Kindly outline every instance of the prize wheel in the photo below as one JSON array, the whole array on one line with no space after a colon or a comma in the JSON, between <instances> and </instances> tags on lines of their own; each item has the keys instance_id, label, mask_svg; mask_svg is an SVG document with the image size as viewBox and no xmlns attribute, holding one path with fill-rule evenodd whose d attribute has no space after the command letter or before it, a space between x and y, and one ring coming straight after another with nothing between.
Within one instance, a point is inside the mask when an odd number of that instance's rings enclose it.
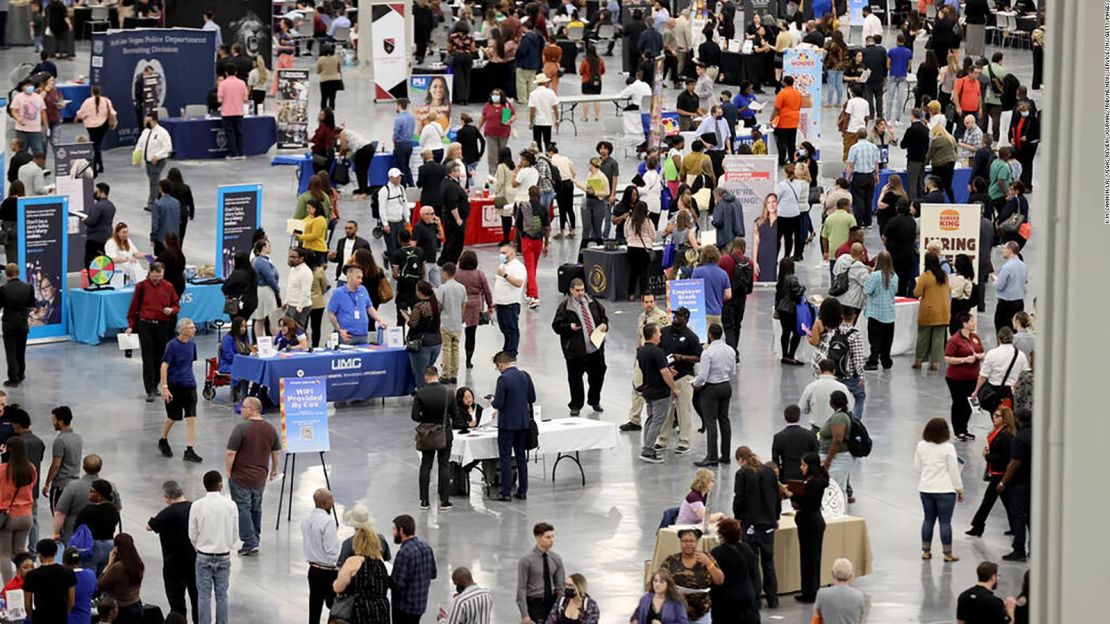
<instances>
[{"instance_id":1,"label":"prize wheel","mask_svg":"<svg viewBox=\"0 0 1110 624\"><path fill-rule=\"evenodd\" d=\"M114 263L109 257L101 255L94 258L90 263L88 269L88 277L90 284L98 286L103 286L108 284L114 274Z\"/></svg>"}]
</instances>

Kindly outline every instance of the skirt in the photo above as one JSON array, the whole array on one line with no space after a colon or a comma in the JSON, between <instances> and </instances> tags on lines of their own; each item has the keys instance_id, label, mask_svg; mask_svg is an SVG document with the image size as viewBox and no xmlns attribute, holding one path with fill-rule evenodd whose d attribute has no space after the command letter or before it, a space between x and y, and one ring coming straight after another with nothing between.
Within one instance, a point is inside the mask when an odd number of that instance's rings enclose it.
<instances>
[{"instance_id":1,"label":"skirt","mask_svg":"<svg viewBox=\"0 0 1110 624\"><path fill-rule=\"evenodd\" d=\"M592 85L588 82L581 82L581 93L584 95L596 95L601 93L601 85L597 84L596 86Z\"/></svg>"},{"instance_id":2,"label":"skirt","mask_svg":"<svg viewBox=\"0 0 1110 624\"><path fill-rule=\"evenodd\" d=\"M262 320L268 317L278 310L276 297L273 290L268 286L258 286L257 291L258 305L254 312L250 315L250 320Z\"/></svg>"}]
</instances>

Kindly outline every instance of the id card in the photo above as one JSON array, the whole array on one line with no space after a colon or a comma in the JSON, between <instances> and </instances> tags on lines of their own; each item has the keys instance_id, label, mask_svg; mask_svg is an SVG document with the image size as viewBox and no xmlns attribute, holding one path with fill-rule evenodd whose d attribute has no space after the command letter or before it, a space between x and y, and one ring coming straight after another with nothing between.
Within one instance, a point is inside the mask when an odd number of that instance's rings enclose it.
<instances>
[{"instance_id":1,"label":"id card","mask_svg":"<svg viewBox=\"0 0 1110 624\"><path fill-rule=\"evenodd\" d=\"M361 320L361 310L355 310L353 313L353 318L356 320Z\"/></svg>"}]
</instances>

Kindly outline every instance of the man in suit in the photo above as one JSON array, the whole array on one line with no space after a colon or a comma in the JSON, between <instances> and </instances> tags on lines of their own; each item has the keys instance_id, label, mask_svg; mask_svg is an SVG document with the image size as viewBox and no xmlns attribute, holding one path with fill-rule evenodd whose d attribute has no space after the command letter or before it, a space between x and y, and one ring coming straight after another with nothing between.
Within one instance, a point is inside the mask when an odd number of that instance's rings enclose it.
<instances>
[{"instance_id":1,"label":"man in suit","mask_svg":"<svg viewBox=\"0 0 1110 624\"><path fill-rule=\"evenodd\" d=\"M786 427L774 435L772 446L772 460L778 469L778 477L780 482L804 479L800 467L802 457L808 452L818 452L819 445L814 433L800 424L801 410L798 405L788 405L784 411L784 417L787 423Z\"/></svg>"},{"instance_id":2,"label":"man in suit","mask_svg":"<svg viewBox=\"0 0 1110 624\"><path fill-rule=\"evenodd\" d=\"M591 338L595 330L607 332L607 317L604 309L598 301L587 296L583 280L575 277L571 282L568 295L557 307L551 327L559 337L566 364L571 399L568 406L571 416L578 416L586 401L595 412L603 412L600 404L601 392L607 367L605 362L604 343L596 346ZM589 387L588 402L583 389L582 377L584 373L587 377Z\"/></svg>"},{"instance_id":3,"label":"man in suit","mask_svg":"<svg viewBox=\"0 0 1110 624\"><path fill-rule=\"evenodd\" d=\"M512 485L511 460L515 453L518 489L514 497L524 501L527 497L528 479L527 470L526 443L531 417L531 407L536 399L535 387L529 375L515 367L515 355L502 351L494 356L494 365L500 373L491 405L497 412L499 461L500 465L500 495L496 500L509 503Z\"/></svg>"},{"instance_id":4,"label":"man in suit","mask_svg":"<svg viewBox=\"0 0 1110 624\"><path fill-rule=\"evenodd\" d=\"M465 240L466 222L470 209L468 192L463 188L462 181L465 174L464 164L456 163L443 184L443 202L440 217L443 227L445 241L438 257L439 266L449 263L457 263L462 252Z\"/></svg>"},{"instance_id":5,"label":"man in suit","mask_svg":"<svg viewBox=\"0 0 1110 624\"><path fill-rule=\"evenodd\" d=\"M5 273L8 280L0 289L0 307L3 311L2 323L0 324L3 334L3 339L7 363L8 379L2 383L6 387L17 387L25 378L25 354L29 329L28 318L29 312L35 305L34 289L31 285L19 279L19 266L14 263L8 263L5 268Z\"/></svg>"},{"instance_id":6,"label":"man in suit","mask_svg":"<svg viewBox=\"0 0 1110 624\"><path fill-rule=\"evenodd\" d=\"M7 180L9 184L18 180L18 174L20 167L32 161L32 154L25 147L23 140L17 137L13 137L10 142L10 146L12 153L7 174Z\"/></svg>"},{"instance_id":7,"label":"man in suit","mask_svg":"<svg viewBox=\"0 0 1110 624\"><path fill-rule=\"evenodd\" d=\"M447 175L447 171L444 165L434 160L431 150L423 150L421 154L424 163L418 168L417 177L417 185L421 190L419 201L421 206L431 206L436 210L437 216L442 216L440 212L443 205L444 181Z\"/></svg>"},{"instance_id":8,"label":"man in suit","mask_svg":"<svg viewBox=\"0 0 1110 624\"><path fill-rule=\"evenodd\" d=\"M358 223L352 220L348 220L344 227L345 236L337 241L334 250L329 253L329 261L337 262L336 271L336 280L340 282L345 281L344 267L357 250L362 249L370 250L370 245L368 241L358 235Z\"/></svg>"}]
</instances>

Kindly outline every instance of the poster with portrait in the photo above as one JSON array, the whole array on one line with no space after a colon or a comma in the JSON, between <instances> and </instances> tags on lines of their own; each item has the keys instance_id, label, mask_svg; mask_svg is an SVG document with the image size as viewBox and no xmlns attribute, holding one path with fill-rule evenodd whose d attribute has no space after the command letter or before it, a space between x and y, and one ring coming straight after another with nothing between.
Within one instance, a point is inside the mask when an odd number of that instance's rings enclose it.
<instances>
[{"instance_id":1,"label":"poster with portrait","mask_svg":"<svg viewBox=\"0 0 1110 624\"><path fill-rule=\"evenodd\" d=\"M257 184L219 186L217 192L216 257L216 277L223 277L230 274L233 268L234 258L238 253L249 253L252 248L254 233L261 225L262 186Z\"/></svg>"},{"instance_id":2,"label":"poster with portrait","mask_svg":"<svg viewBox=\"0 0 1110 624\"><path fill-rule=\"evenodd\" d=\"M271 29L273 6L272 0L164 0L164 11L165 25L169 27L200 28L204 25L204 13L212 12L215 23L219 25L223 44L229 46L238 43L249 58L260 56L265 60L267 67L271 67L272 42Z\"/></svg>"},{"instance_id":3,"label":"poster with portrait","mask_svg":"<svg viewBox=\"0 0 1110 624\"><path fill-rule=\"evenodd\" d=\"M18 264L21 270L21 279L33 286L36 303L29 316L30 340L66 337L65 292L66 267L68 259L67 230L68 198L63 196L20 197L17 204Z\"/></svg>"},{"instance_id":4,"label":"poster with portrait","mask_svg":"<svg viewBox=\"0 0 1110 624\"><path fill-rule=\"evenodd\" d=\"M308 126L309 70L295 69L279 69L277 73L276 118L278 129L277 149L302 149L308 146Z\"/></svg>"},{"instance_id":5,"label":"poster with portrait","mask_svg":"<svg viewBox=\"0 0 1110 624\"><path fill-rule=\"evenodd\" d=\"M785 51L783 59L783 74L795 77L794 87L803 95L803 104L800 113L797 144L807 141L816 146L820 145L820 112L822 85L822 76L825 50L811 48L790 48Z\"/></svg>"},{"instance_id":6,"label":"poster with portrait","mask_svg":"<svg viewBox=\"0 0 1110 624\"><path fill-rule=\"evenodd\" d=\"M776 156L736 155L726 155L722 161L723 175L719 185L733 194L741 203L750 221L759 215L767 195L774 192L777 181L776 177L778 170Z\"/></svg>"},{"instance_id":7,"label":"poster with portrait","mask_svg":"<svg viewBox=\"0 0 1110 624\"><path fill-rule=\"evenodd\" d=\"M452 82L449 76L442 74L417 74L409 77L409 93L410 109L417 121L417 132L427 123L429 115L434 115L445 133L450 127Z\"/></svg>"}]
</instances>

